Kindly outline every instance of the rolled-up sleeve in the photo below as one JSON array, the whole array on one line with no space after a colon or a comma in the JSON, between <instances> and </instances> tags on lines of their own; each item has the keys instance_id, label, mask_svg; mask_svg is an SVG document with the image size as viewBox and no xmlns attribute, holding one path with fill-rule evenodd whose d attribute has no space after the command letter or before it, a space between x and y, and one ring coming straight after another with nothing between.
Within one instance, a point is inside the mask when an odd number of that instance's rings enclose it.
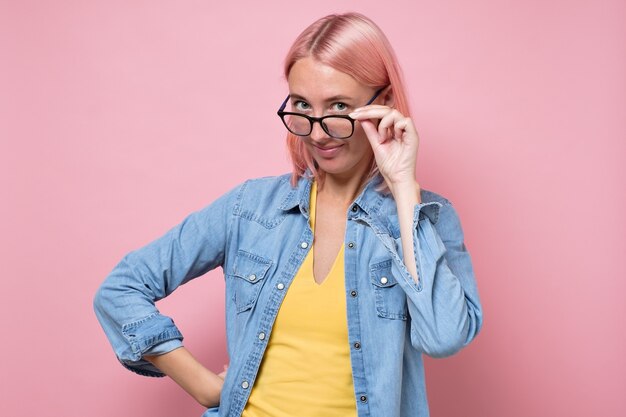
<instances>
[{"instance_id":1,"label":"rolled-up sleeve","mask_svg":"<svg viewBox=\"0 0 626 417\"><path fill-rule=\"evenodd\" d=\"M181 346L183 336L172 319L160 313L155 302L169 295L179 286L223 264L233 211L239 188L235 188L204 209L191 214L180 224L155 241L125 256L108 276L98 290L94 299L94 310L110 342L119 361L130 370L145 376L163 376L162 372L142 358L145 354L161 354Z\"/></svg>"},{"instance_id":2,"label":"rolled-up sleeve","mask_svg":"<svg viewBox=\"0 0 626 417\"><path fill-rule=\"evenodd\" d=\"M451 355L466 345L477 335L482 323L482 311L480 303L470 255L465 246L463 233L457 213L449 201L432 202L415 205L413 222L413 236L414 252L419 279L417 285L404 266L397 264L398 274L402 278L400 283L407 294L409 313L411 317L411 341L414 347L433 357L442 357Z\"/></svg>"}]
</instances>

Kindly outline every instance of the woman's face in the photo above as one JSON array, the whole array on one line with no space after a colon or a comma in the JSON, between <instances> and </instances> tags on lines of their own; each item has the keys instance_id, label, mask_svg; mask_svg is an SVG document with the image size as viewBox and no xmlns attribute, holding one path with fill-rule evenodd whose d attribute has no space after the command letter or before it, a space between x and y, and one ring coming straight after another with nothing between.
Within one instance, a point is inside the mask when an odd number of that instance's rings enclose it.
<instances>
[{"instance_id":1,"label":"woman's face","mask_svg":"<svg viewBox=\"0 0 626 417\"><path fill-rule=\"evenodd\" d=\"M330 115L347 115L353 110L366 104L375 92L373 88L362 85L350 76L333 68L320 63L311 58L305 58L296 62L292 67L288 77L290 96L289 103L290 111L301 113L315 117ZM370 164L373 154L372 149L364 132L359 122L355 122L354 134L349 139L336 139L329 136L318 123L314 123L312 132L307 136L301 137L313 158L317 163L320 169L328 175L344 178L355 176L364 176Z\"/></svg>"}]
</instances>

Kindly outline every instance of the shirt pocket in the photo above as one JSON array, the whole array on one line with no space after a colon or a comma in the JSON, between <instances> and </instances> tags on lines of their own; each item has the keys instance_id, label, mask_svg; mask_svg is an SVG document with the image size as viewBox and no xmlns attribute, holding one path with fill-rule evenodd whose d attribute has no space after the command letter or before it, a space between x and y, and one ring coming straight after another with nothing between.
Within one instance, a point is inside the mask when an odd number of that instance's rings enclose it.
<instances>
[{"instance_id":1,"label":"shirt pocket","mask_svg":"<svg viewBox=\"0 0 626 417\"><path fill-rule=\"evenodd\" d=\"M407 319L407 304L406 295L400 286L392 273L392 260L387 260L370 265L370 275L371 281L375 294L375 303L378 316L383 318L405 320Z\"/></svg>"},{"instance_id":2,"label":"shirt pocket","mask_svg":"<svg viewBox=\"0 0 626 417\"><path fill-rule=\"evenodd\" d=\"M265 278L272 263L271 261L258 255L253 254L239 249L235 260L232 273L234 284L234 299L238 313L251 309L255 303L257 299Z\"/></svg>"}]
</instances>

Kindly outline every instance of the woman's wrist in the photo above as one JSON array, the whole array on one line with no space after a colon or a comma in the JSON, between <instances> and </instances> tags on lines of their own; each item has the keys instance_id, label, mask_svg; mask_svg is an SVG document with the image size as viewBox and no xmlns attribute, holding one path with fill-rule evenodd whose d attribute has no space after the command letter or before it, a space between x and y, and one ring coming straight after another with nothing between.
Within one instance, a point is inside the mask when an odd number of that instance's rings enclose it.
<instances>
[{"instance_id":1,"label":"woman's wrist","mask_svg":"<svg viewBox=\"0 0 626 417\"><path fill-rule=\"evenodd\" d=\"M206 407L211 407L219 405L221 390L224 382L222 378L209 370L196 360L186 348L181 347L170 352L156 356L144 356L144 358L153 364L172 379L199 403Z\"/></svg>"},{"instance_id":2,"label":"woman's wrist","mask_svg":"<svg viewBox=\"0 0 626 417\"><path fill-rule=\"evenodd\" d=\"M397 203L398 204L411 204L411 208L416 204L421 203L421 198L420 193L421 189L418 183L415 179L406 179L408 180L399 181L392 183L388 184L389 188Z\"/></svg>"}]
</instances>

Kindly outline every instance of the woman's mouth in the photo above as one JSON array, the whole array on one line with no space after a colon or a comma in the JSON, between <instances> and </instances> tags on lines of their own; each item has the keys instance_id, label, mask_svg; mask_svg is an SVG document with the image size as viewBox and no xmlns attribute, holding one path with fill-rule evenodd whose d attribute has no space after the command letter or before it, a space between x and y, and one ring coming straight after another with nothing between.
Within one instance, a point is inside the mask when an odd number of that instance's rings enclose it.
<instances>
[{"instance_id":1,"label":"woman's mouth","mask_svg":"<svg viewBox=\"0 0 626 417\"><path fill-rule=\"evenodd\" d=\"M330 144L325 146L313 145L317 154L321 156L326 158L330 158L336 155L340 150L340 148L344 145L342 144L336 144L330 145Z\"/></svg>"}]
</instances>

